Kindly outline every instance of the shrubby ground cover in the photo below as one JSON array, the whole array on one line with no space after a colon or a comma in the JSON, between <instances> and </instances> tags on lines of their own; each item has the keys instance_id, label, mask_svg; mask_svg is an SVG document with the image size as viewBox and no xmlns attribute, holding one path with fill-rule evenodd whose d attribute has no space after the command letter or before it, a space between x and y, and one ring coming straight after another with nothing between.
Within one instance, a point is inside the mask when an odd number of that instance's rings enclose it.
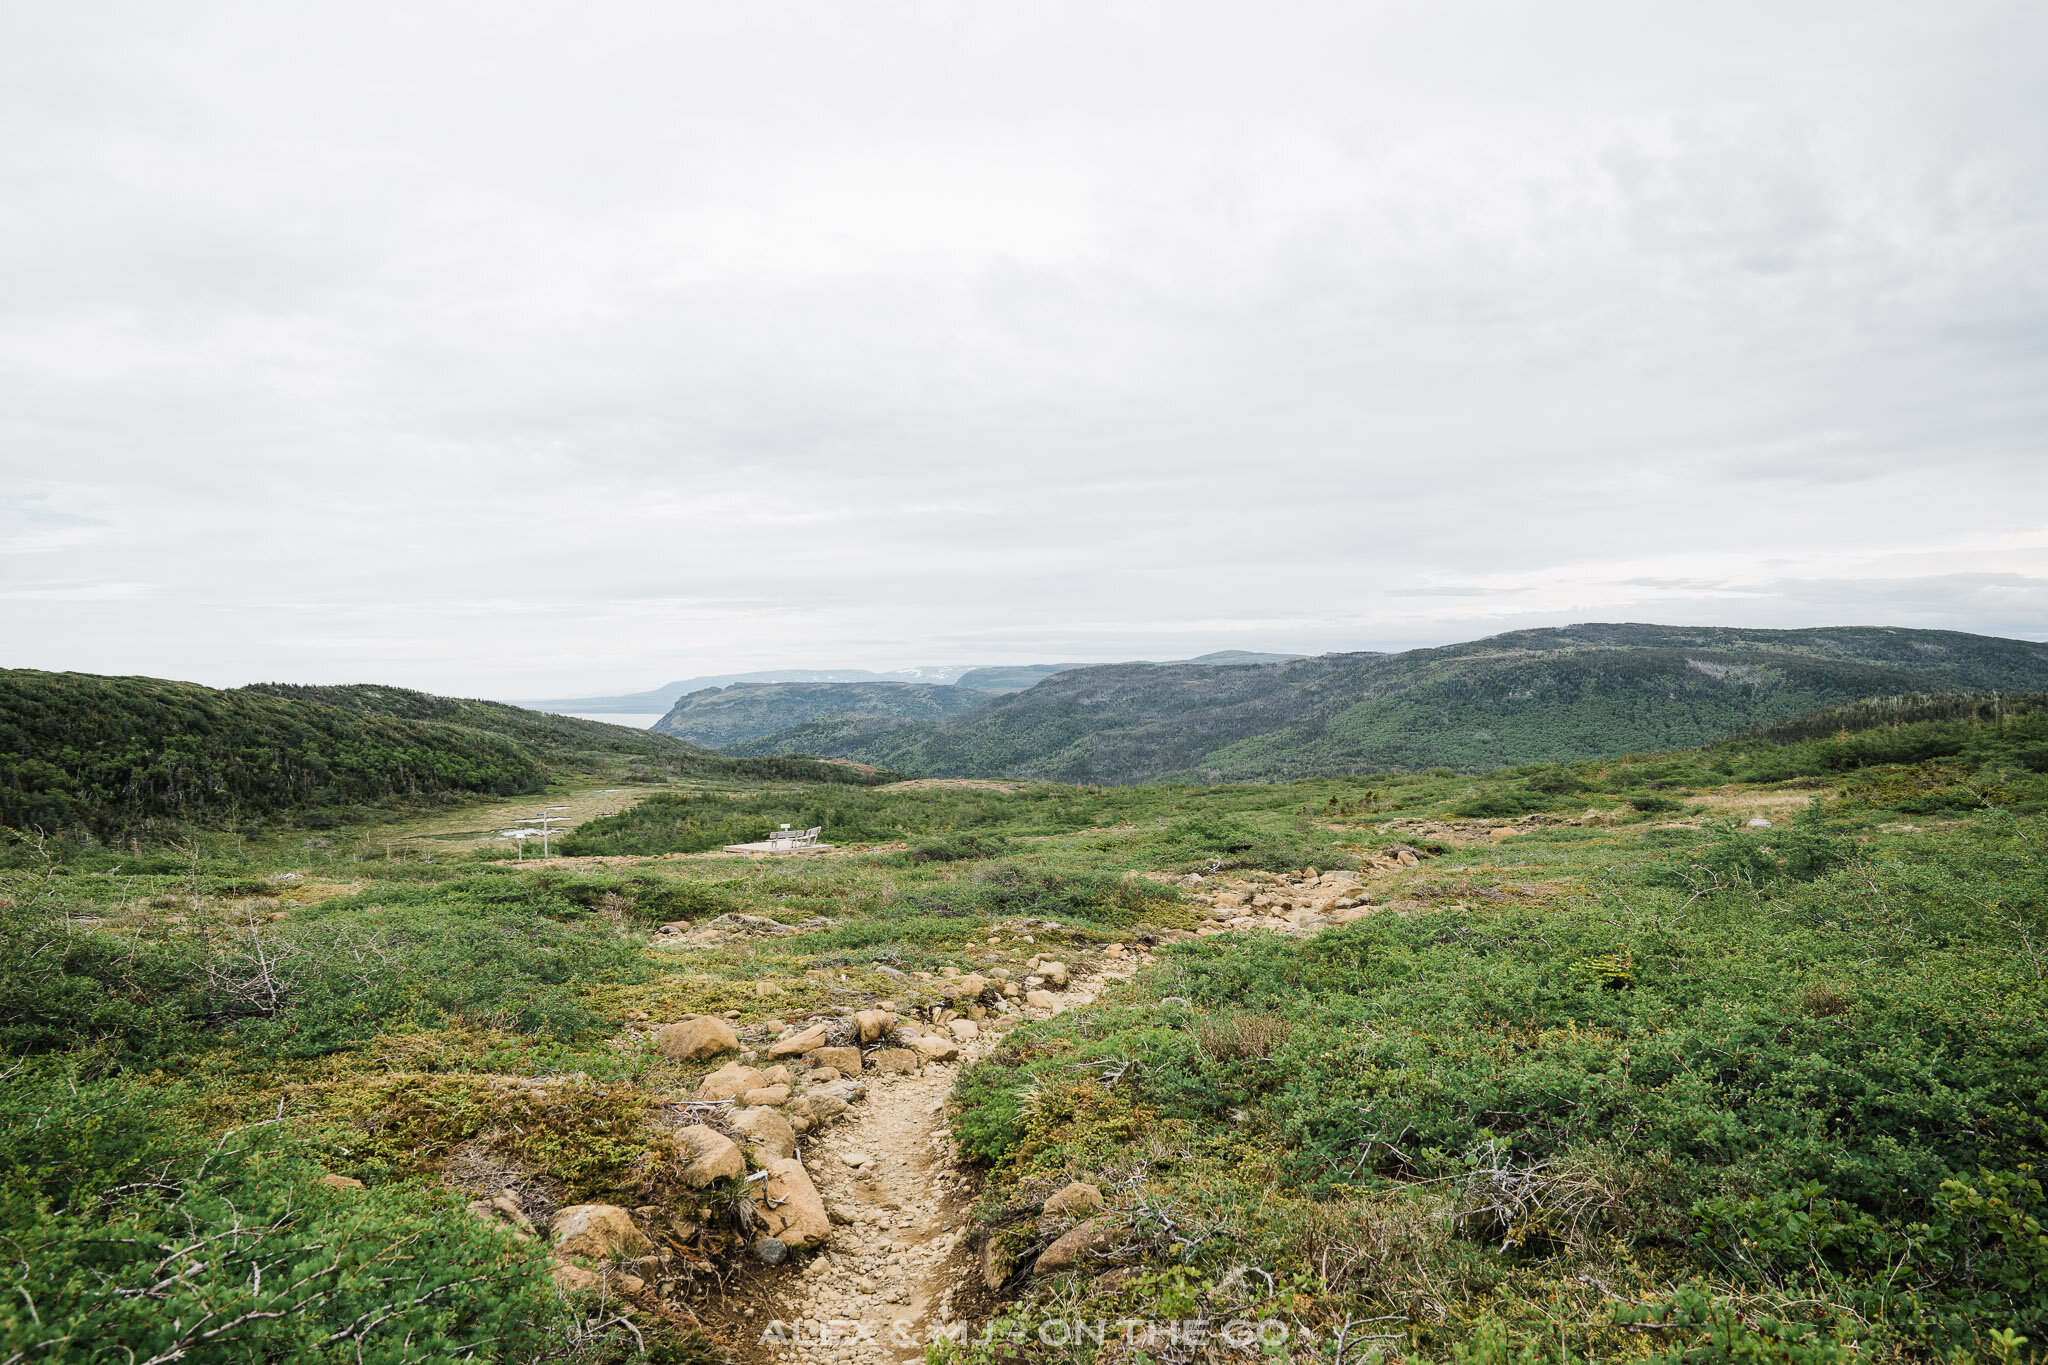
<instances>
[{"instance_id":1,"label":"shrubby ground cover","mask_svg":"<svg viewBox=\"0 0 2048 1365\"><path fill-rule=\"evenodd\" d=\"M649 860L573 867L292 836L200 836L120 847L15 839L0 890L0 1360L320 1360L627 1360L640 1343L553 1289L528 1250L464 1214L447 1181L463 1161L525 1172L567 1200L671 1198L650 1100L690 1078L647 1048L614 1045L630 1015L738 1011L742 1022L899 996L915 973L978 963L990 925L1031 917L1045 945L1075 958L1193 920L1177 874L1330 867L1398 845L1432 856L1391 876L1375 915L1304 940L1235 933L1156 948L1157 965L1097 1006L1019 1029L957 1085L949 1122L984 1179L979 1219L998 1257L1032 1251L1043 1194L1074 1177L1101 1184L1118 1224L1114 1271L1012 1280L1012 1323L1059 1316L1273 1317L1315 1334L1300 1360L1391 1361L2030 1360L2048 1335L2040 1162L2048 1140L2048 858L2031 713L1906 718L1599 763L1325 779L1271 786L786 786L661 794L576 832L573 850ZM647 947L651 929L735 911L830 925L785 938L733 942L679 960ZM788 822L881 851L826 861L669 858ZM706 1358L702 1340L646 1331L656 1358ZM1750 829L1735 810L1762 801L1775 824ZM323 1171L364 1179L368 1192L326 1189ZM1033 1358L1088 1357L1094 1350L1032 1344Z\"/></svg>"}]
</instances>

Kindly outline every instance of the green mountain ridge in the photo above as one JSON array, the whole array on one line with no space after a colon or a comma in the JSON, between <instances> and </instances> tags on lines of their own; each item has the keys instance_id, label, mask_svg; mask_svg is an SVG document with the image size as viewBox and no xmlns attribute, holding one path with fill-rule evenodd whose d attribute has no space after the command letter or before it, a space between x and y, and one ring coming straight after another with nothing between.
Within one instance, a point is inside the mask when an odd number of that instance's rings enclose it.
<instances>
[{"instance_id":1,"label":"green mountain ridge","mask_svg":"<svg viewBox=\"0 0 2048 1365\"><path fill-rule=\"evenodd\" d=\"M852 758L920 776L1004 776L1115 784L1149 780L1272 781L1323 773L1452 768L1467 771L1686 747L1864 697L1914 692L2037 690L2048 684L2048 645L1952 632L1880 627L1761 630L1630 623L1520 631L1466 643L1389 655L1343 654L1244 667L1121 665L1066 671L973 712L939 721L822 718L727 749L735 754L797 753Z\"/></svg>"},{"instance_id":2,"label":"green mountain ridge","mask_svg":"<svg viewBox=\"0 0 2048 1365\"><path fill-rule=\"evenodd\" d=\"M935 719L962 713L989 702L990 693L952 685L881 681L855 682L737 683L724 688L706 688L681 697L650 731L714 748L723 748L827 716L873 716Z\"/></svg>"},{"instance_id":3,"label":"green mountain ridge","mask_svg":"<svg viewBox=\"0 0 2048 1365\"><path fill-rule=\"evenodd\" d=\"M1067 663L993 666L975 669L965 673L957 680L956 686L994 692L1024 691L1054 674L1089 668L1123 666L1168 667L1179 665L1196 665L1212 667L1282 662L1306 657L1298 654L1263 653L1239 650L1223 650L1183 660L1157 661L1135 660L1122 664Z\"/></svg>"}]
</instances>

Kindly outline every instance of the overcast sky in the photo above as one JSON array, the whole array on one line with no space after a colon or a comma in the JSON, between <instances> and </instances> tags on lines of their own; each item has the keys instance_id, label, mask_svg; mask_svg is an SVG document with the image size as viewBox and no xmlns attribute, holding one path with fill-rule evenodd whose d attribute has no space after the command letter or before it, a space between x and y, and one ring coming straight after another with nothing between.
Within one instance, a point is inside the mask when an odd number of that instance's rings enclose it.
<instances>
[{"instance_id":1,"label":"overcast sky","mask_svg":"<svg viewBox=\"0 0 2048 1365\"><path fill-rule=\"evenodd\" d=\"M918 3L77 3L0 7L0 664L202 680L388 681L464 695L565 695L744 669L1184 656L1217 648L1389 649L1589 619L1760 625L1906 624L2048 639L2048 5L2026 3L1572 3Z\"/></svg>"}]
</instances>

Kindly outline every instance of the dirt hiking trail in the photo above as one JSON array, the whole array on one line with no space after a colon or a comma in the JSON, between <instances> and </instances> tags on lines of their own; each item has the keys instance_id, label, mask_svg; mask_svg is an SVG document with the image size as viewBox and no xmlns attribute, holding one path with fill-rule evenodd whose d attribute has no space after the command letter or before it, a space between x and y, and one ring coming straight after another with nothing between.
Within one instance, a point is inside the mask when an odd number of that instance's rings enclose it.
<instances>
[{"instance_id":1,"label":"dirt hiking trail","mask_svg":"<svg viewBox=\"0 0 2048 1365\"><path fill-rule=\"evenodd\" d=\"M776 1284L744 1327L749 1342L742 1360L841 1365L878 1365L924 1360L926 1342L947 1329L980 1331L967 1297L979 1293L975 1254L965 1231L975 1195L973 1179L961 1173L946 1122L946 1103L960 1069L993 1052L1003 1032L1025 1018L992 1022L952 1063L928 1063L919 1075L874 1076L864 1102L843 1122L805 1145L804 1161L835 1219L848 1218L827 1251ZM1110 985L1129 980L1138 964L1134 961L1073 982L1061 999L1060 1011L1089 1004Z\"/></svg>"}]
</instances>

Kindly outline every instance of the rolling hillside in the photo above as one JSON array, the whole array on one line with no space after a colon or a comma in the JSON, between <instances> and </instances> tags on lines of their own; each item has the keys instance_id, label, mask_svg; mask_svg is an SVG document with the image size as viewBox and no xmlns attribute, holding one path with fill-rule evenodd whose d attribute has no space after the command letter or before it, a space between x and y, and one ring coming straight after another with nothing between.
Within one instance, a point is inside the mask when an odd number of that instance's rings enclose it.
<instances>
[{"instance_id":1,"label":"rolling hillside","mask_svg":"<svg viewBox=\"0 0 2048 1365\"><path fill-rule=\"evenodd\" d=\"M706 752L703 748L668 735L657 735L643 729L530 710L495 701L447 698L403 688L376 684L306 685L274 684L247 685L241 692L330 705L362 714L452 724L514 740L558 769L599 773L650 761Z\"/></svg>"},{"instance_id":2,"label":"rolling hillside","mask_svg":"<svg viewBox=\"0 0 2048 1365\"><path fill-rule=\"evenodd\" d=\"M972 669L970 665L916 667L882 673L861 669L784 669L699 676L672 682L645 691L614 695L540 699L515 699L507 704L520 708L552 712L641 714L667 711L686 695L708 688L721 688L744 683L913 682L945 686Z\"/></svg>"},{"instance_id":3,"label":"rolling hillside","mask_svg":"<svg viewBox=\"0 0 2048 1365\"><path fill-rule=\"evenodd\" d=\"M509 795L541 791L548 774L538 756L509 738L425 719L403 719L317 702L149 678L0 670L0 825L52 834L171 836L186 825L241 828L270 818L298 818L340 807L474 795Z\"/></svg>"},{"instance_id":4,"label":"rolling hillside","mask_svg":"<svg viewBox=\"0 0 2048 1365\"><path fill-rule=\"evenodd\" d=\"M1178 664L1216 667L1279 662L1305 657L1293 654L1260 653L1240 650L1224 650L1187 659L1164 662L1133 661L1128 665L1099 665L1079 663L1013 665L978 668L962 674L957 681L957 686L993 692L1012 692L1027 689L1055 674L1092 667L1121 666L1167 667Z\"/></svg>"},{"instance_id":5,"label":"rolling hillside","mask_svg":"<svg viewBox=\"0 0 2048 1365\"><path fill-rule=\"evenodd\" d=\"M191 828L255 831L277 826L322 828L384 812L476 797L538 793L553 781L577 778L656 784L680 777L866 784L892 777L805 759L728 757L666 735L535 712L493 702L444 698L396 687L263 684L230 691L153 678L0 669L0 826L55 835L168 840Z\"/></svg>"},{"instance_id":6,"label":"rolling hillside","mask_svg":"<svg viewBox=\"0 0 2048 1365\"><path fill-rule=\"evenodd\" d=\"M737 683L723 689L707 688L683 696L653 728L651 732L714 748L731 746L825 716L850 715L936 719L965 712L992 700L989 693L956 686L899 682L795 682L771 684Z\"/></svg>"},{"instance_id":7,"label":"rolling hillside","mask_svg":"<svg viewBox=\"0 0 2048 1365\"><path fill-rule=\"evenodd\" d=\"M2038 690L2048 685L2048 645L1950 632L1861 627L1785 631L1605 624L1516 632L1469 643L1390 655L1344 654L1255 666L1121 665L1067 671L970 714L939 722L821 719L730 748L740 754L799 753L849 757L919 775L1036 777L1085 782L1282 780L1310 774L1449 767L1466 771L1690 746L1862 697L1911 692Z\"/></svg>"}]
</instances>

